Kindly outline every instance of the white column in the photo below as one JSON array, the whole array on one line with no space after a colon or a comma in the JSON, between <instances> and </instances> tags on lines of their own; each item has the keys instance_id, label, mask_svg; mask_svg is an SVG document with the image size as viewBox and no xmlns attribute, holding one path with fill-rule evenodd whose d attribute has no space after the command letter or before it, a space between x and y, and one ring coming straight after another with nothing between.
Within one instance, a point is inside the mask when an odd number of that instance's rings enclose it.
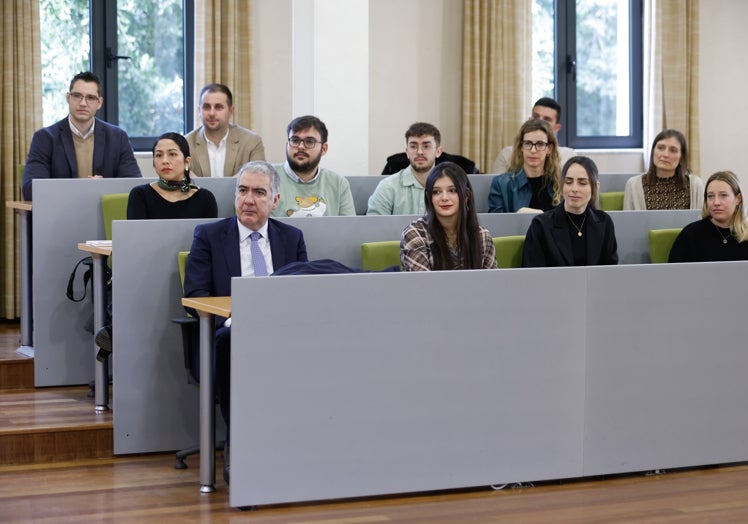
<instances>
[{"instance_id":1,"label":"white column","mask_svg":"<svg viewBox=\"0 0 748 524\"><path fill-rule=\"evenodd\" d=\"M293 117L308 114L316 115L327 125L329 133L329 149L321 164L343 175L368 175L369 125L369 0L292 0L293 27L292 92Z\"/></svg>"}]
</instances>

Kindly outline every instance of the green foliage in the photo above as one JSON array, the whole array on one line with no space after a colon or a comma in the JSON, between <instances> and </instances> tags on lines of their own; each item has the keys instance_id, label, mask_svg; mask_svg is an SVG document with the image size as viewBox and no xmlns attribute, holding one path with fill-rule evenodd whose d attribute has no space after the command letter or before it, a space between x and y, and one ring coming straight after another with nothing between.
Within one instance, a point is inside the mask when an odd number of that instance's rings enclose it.
<instances>
[{"instance_id":1,"label":"green foliage","mask_svg":"<svg viewBox=\"0 0 748 524\"><path fill-rule=\"evenodd\" d=\"M182 4L181 0L120 0L118 8L118 34L119 54L132 57L129 61L119 60L120 126L132 136L157 136L167 131L184 132L184 82Z\"/></svg>"},{"instance_id":2,"label":"green foliage","mask_svg":"<svg viewBox=\"0 0 748 524\"><path fill-rule=\"evenodd\" d=\"M554 0L534 0L532 6L532 50L533 56L532 71L533 101L543 97L555 98L555 48L554 19L555 15L554 8Z\"/></svg>"},{"instance_id":3,"label":"green foliage","mask_svg":"<svg viewBox=\"0 0 748 524\"><path fill-rule=\"evenodd\" d=\"M168 131L184 132L184 37L182 0L117 0L117 55L129 56L131 60L118 60L118 92L119 126L126 130L131 137L156 136ZM71 78L80 71L90 70L90 28L89 0L40 0L42 47L42 69L44 125L49 125L68 114L68 108L65 97ZM95 71L104 82L104 72Z\"/></svg>"},{"instance_id":4,"label":"green foliage","mask_svg":"<svg viewBox=\"0 0 748 524\"><path fill-rule=\"evenodd\" d=\"M579 136L614 136L616 132L616 104L618 84L618 21L617 2L609 0L588 0L584 2L577 2L577 111Z\"/></svg>"},{"instance_id":5,"label":"green foliage","mask_svg":"<svg viewBox=\"0 0 748 524\"><path fill-rule=\"evenodd\" d=\"M620 84L628 90L628 62L619 64L619 50L628 51L626 36L619 33L619 16L626 16L618 12L619 0L576 0L576 42L577 136L615 136L617 132L617 106ZM565 57L555 57L554 0L533 0L533 61L532 66L533 88L533 100L545 96L555 97L555 66L563 67Z\"/></svg>"},{"instance_id":6,"label":"green foliage","mask_svg":"<svg viewBox=\"0 0 748 524\"><path fill-rule=\"evenodd\" d=\"M89 30L89 17L88 0L40 0L40 17L43 109L43 124L47 126L65 117L69 113L65 95L69 88L70 81L76 73L90 69L89 55L90 51Z\"/></svg>"}]
</instances>

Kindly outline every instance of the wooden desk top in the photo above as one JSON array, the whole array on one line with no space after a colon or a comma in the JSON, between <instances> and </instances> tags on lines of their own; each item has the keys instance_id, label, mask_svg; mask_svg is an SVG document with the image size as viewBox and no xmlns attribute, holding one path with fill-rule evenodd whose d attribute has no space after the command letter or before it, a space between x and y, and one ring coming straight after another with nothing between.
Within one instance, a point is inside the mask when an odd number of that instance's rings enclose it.
<instances>
[{"instance_id":1,"label":"wooden desk top","mask_svg":"<svg viewBox=\"0 0 748 524\"><path fill-rule=\"evenodd\" d=\"M85 243L78 243L77 246L79 250L90 253L95 255L99 255L110 256L113 250L111 245L90 245L84 242Z\"/></svg>"},{"instance_id":2,"label":"wooden desk top","mask_svg":"<svg viewBox=\"0 0 748 524\"><path fill-rule=\"evenodd\" d=\"M32 211L32 201L6 201L6 207L18 210L25 211Z\"/></svg>"},{"instance_id":3,"label":"wooden desk top","mask_svg":"<svg viewBox=\"0 0 748 524\"><path fill-rule=\"evenodd\" d=\"M182 298L182 306L193 308L200 314L212 314L225 317L231 317L231 296L220 296L218 297L200 297Z\"/></svg>"}]
</instances>

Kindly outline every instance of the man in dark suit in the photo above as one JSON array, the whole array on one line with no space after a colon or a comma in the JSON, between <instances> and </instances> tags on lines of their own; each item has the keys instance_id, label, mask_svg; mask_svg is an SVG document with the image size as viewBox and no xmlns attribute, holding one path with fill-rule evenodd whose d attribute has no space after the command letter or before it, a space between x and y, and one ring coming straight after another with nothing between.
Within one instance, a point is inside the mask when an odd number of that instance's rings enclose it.
<instances>
[{"instance_id":1,"label":"man in dark suit","mask_svg":"<svg viewBox=\"0 0 748 524\"><path fill-rule=\"evenodd\" d=\"M24 170L22 188L25 200L32 200L32 183L33 179L65 178L142 177L141 173L134 156L127 134L121 129L95 117L103 102L100 93L100 82L97 76L89 72L81 72L73 78L66 96L69 107L69 116L54 124L36 131L33 136Z\"/></svg>"},{"instance_id":2,"label":"man in dark suit","mask_svg":"<svg viewBox=\"0 0 748 524\"><path fill-rule=\"evenodd\" d=\"M257 276L270 275L276 270L292 262L308 260L302 231L294 227L269 218L271 211L277 207L279 200L280 178L274 167L265 161L253 161L242 166L237 176L235 208L237 216L197 226L186 267L184 287L186 297L219 296L231 296L231 278L235 276ZM230 332L231 318L217 317L216 322L215 370L216 386L221 412L228 428L230 420ZM224 468L224 477L228 477L228 471Z\"/></svg>"}]
</instances>

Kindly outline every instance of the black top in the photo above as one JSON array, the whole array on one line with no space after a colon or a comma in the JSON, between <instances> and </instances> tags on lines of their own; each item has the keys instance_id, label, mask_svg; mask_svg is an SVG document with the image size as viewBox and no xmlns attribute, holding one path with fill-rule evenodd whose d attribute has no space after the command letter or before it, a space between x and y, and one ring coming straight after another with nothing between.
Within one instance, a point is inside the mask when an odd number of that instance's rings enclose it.
<instances>
[{"instance_id":1,"label":"black top","mask_svg":"<svg viewBox=\"0 0 748 524\"><path fill-rule=\"evenodd\" d=\"M586 219L582 228L582 237L577 236L579 231L571 223L562 203L551 210L534 217L527 232L523 252L523 267L549 267L582 265L613 265L618 263L617 246L613 222L608 214L603 211L588 207L583 215L571 216L576 224L581 224L581 218ZM580 253L581 248L584 252Z\"/></svg>"},{"instance_id":2,"label":"black top","mask_svg":"<svg viewBox=\"0 0 748 524\"><path fill-rule=\"evenodd\" d=\"M535 209L540 209L544 211L547 211L553 208L552 196L549 192L547 185L551 183L548 176L543 175L539 177L526 177L532 189L532 194L529 207Z\"/></svg>"},{"instance_id":3,"label":"black top","mask_svg":"<svg viewBox=\"0 0 748 524\"><path fill-rule=\"evenodd\" d=\"M699 262L748 260L748 241L739 244L728 228L719 228L710 221L712 220L708 217L686 225L676 238L669 254L668 262Z\"/></svg>"},{"instance_id":4,"label":"black top","mask_svg":"<svg viewBox=\"0 0 748 524\"><path fill-rule=\"evenodd\" d=\"M149 184L134 187L130 192L127 209L127 219L178 219L201 218L217 218L217 205L214 195L206 189L200 189L187 199L175 202L167 201Z\"/></svg>"},{"instance_id":5,"label":"black top","mask_svg":"<svg viewBox=\"0 0 748 524\"><path fill-rule=\"evenodd\" d=\"M572 247L573 254L574 266L587 266L587 228L586 224L587 214L586 209L585 212L579 215L566 212L567 218L569 219L568 228L569 236Z\"/></svg>"}]
</instances>

